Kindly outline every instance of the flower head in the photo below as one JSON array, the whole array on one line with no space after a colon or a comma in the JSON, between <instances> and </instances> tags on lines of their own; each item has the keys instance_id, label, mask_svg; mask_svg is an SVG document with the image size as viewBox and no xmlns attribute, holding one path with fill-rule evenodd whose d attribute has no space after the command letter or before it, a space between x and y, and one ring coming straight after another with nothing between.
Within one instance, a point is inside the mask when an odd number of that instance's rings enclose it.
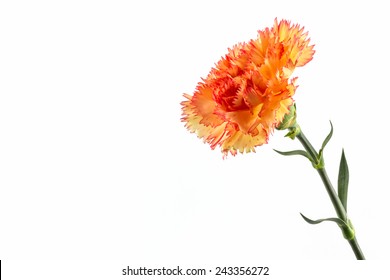
<instances>
[{"instance_id":1,"label":"flower head","mask_svg":"<svg viewBox=\"0 0 390 280\"><path fill-rule=\"evenodd\" d=\"M274 26L258 32L258 37L246 43L241 43L228 50L227 54L218 61L206 78L199 82L193 95L184 94L186 100L181 103L183 112L182 120L190 131L195 133L213 148L220 146L222 152L225 156L229 153L235 156L238 152L255 152L255 147L267 143L269 136L279 124L293 103L293 96L297 87L295 83L297 78L290 78L295 67L303 66L311 60L314 54L313 45L309 45L310 40L299 25L291 25L289 21L283 20L279 22L275 19Z\"/></svg>"}]
</instances>

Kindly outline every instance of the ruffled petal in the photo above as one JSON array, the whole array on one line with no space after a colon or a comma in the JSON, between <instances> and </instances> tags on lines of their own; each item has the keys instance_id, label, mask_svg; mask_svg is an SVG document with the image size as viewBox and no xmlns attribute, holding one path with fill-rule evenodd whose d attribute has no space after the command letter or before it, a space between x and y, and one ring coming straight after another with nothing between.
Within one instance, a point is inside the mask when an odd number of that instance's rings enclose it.
<instances>
[{"instance_id":1,"label":"ruffled petal","mask_svg":"<svg viewBox=\"0 0 390 280\"><path fill-rule=\"evenodd\" d=\"M313 45L309 45L310 41L299 25L292 25L289 21L283 20L279 22L275 19L273 27L258 32L258 37L246 43L240 43L228 49L228 53L217 62L206 78L199 83L193 95L184 94L186 100L181 103L183 112L182 119L189 131L195 133L213 148L219 146L224 156L247 152L254 152L256 147L267 143L269 137L289 111L297 86L295 85L296 79L291 77L295 68L306 64L312 59L314 54Z\"/></svg>"}]
</instances>

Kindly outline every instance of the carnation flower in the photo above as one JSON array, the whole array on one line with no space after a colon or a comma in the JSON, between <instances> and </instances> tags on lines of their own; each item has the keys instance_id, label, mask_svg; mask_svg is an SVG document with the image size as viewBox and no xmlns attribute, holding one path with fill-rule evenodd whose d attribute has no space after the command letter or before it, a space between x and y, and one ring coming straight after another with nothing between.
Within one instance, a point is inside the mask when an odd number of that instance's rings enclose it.
<instances>
[{"instance_id":1,"label":"carnation flower","mask_svg":"<svg viewBox=\"0 0 390 280\"><path fill-rule=\"evenodd\" d=\"M240 43L229 49L227 54L218 61L206 78L199 82L193 95L184 94L186 100L182 102L182 120L189 131L195 133L214 149L219 146L224 156L247 152L255 152L255 147L267 143L270 135L283 119L293 102L293 96L297 87L295 78L290 78L296 67L303 66L311 60L314 54L313 45L309 45L310 40L299 25L292 25L289 21L283 20L279 23L275 18L274 26L258 32L258 37L245 43Z\"/></svg>"}]
</instances>

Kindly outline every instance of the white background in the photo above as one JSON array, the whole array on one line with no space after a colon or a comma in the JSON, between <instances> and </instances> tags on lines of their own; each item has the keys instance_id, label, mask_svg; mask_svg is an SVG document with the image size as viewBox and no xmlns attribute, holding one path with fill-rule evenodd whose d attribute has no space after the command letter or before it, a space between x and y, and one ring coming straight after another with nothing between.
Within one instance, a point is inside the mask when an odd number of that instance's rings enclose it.
<instances>
[{"instance_id":1,"label":"white background","mask_svg":"<svg viewBox=\"0 0 390 280\"><path fill-rule=\"evenodd\" d=\"M334 123L334 136L324 153L329 175L336 184L340 152L344 147L350 170L349 214L355 226L359 242L367 258L373 260L387 259L390 248L388 159L390 155L388 147L389 56L388 52L390 23L385 1L322 1L77 1L2 1L0 5L0 259L76 259L81 260L124 259L142 261L201 261L210 262L268 260L352 260L354 255L335 224L307 225L300 216L300 211L312 219L336 216L319 177L303 157L281 157L272 149L287 150L300 148L299 142L284 138L282 132L275 132L268 144L258 148L256 153L222 159L222 154L217 150L213 151L193 134L188 133L180 121L182 93L193 93L197 83L232 45L256 37L257 30L272 26L274 19L287 19L304 26L316 47L313 61L296 71L299 87L295 96L300 124L308 138L318 148L329 130L329 119Z\"/></svg>"}]
</instances>

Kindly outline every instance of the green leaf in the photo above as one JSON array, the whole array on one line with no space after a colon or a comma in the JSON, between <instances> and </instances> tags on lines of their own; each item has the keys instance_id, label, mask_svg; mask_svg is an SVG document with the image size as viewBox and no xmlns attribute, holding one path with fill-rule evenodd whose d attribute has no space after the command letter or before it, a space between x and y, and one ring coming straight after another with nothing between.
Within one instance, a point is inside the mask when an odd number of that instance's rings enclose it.
<instances>
[{"instance_id":1,"label":"green leaf","mask_svg":"<svg viewBox=\"0 0 390 280\"><path fill-rule=\"evenodd\" d=\"M312 220L306 217L301 213L300 213L302 217L307 223L312 224L318 224L325 221L329 221L337 223L341 230L345 239L350 240L354 239L355 235L355 233L354 229L350 220L346 220L348 221L346 222L339 218L328 218L324 219Z\"/></svg>"},{"instance_id":2,"label":"green leaf","mask_svg":"<svg viewBox=\"0 0 390 280\"><path fill-rule=\"evenodd\" d=\"M285 152L279 151L274 149L274 151L282 155L287 156L296 155L300 155L305 157L311 161L312 161L311 157L310 156L306 151L302 150L297 150Z\"/></svg>"},{"instance_id":3,"label":"green leaf","mask_svg":"<svg viewBox=\"0 0 390 280\"><path fill-rule=\"evenodd\" d=\"M328 135L325 139L322 145L322 148L321 149L323 150L331 138L333 134L333 126L331 121L330 120L331 130Z\"/></svg>"},{"instance_id":4,"label":"green leaf","mask_svg":"<svg viewBox=\"0 0 390 280\"><path fill-rule=\"evenodd\" d=\"M347 163L344 151L344 149L343 148L342 152L339 169L338 180L338 195L346 211L347 211L347 199L348 193L349 173L348 165Z\"/></svg>"},{"instance_id":5,"label":"green leaf","mask_svg":"<svg viewBox=\"0 0 390 280\"><path fill-rule=\"evenodd\" d=\"M319 152L319 156L318 157L320 163L322 160L323 153L324 149L325 148L327 144L330 140L333 134L333 126L331 121L330 120L331 130L330 132L324 140L321 148Z\"/></svg>"},{"instance_id":6,"label":"green leaf","mask_svg":"<svg viewBox=\"0 0 390 280\"><path fill-rule=\"evenodd\" d=\"M301 213L300 214L305 221L310 224L318 224L325 221L331 221L336 223L341 227L348 227L348 225L342 220L338 218L328 218L324 219L312 220L308 218Z\"/></svg>"}]
</instances>

